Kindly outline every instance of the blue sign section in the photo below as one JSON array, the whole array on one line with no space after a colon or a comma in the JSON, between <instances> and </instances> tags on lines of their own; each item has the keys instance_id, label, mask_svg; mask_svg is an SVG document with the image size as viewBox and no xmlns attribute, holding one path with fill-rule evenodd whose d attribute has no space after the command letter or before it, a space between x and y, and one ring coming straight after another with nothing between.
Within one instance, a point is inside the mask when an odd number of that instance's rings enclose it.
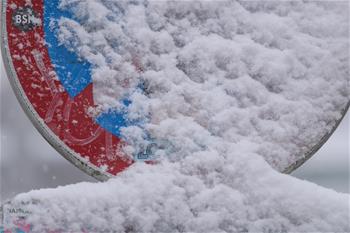
<instances>
[{"instance_id":1,"label":"blue sign section","mask_svg":"<svg viewBox=\"0 0 350 233\"><path fill-rule=\"evenodd\" d=\"M86 61L82 61L74 52L69 50L65 46L60 44L57 38L57 21L62 17L73 18L73 15L67 11L63 11L59 9L59 0L46 0L44 6L44 21L45 39L48 46L48 50L51 60L59 79L66 90L72 98L79 94L82 91L91 83L91 65Z\"/></svg>"},{"instance_id":2,"label":"blue sign section","mask_svg":"<svg viewBox=\"0 0 350 233\"><path fill-rule=\"evenodd\" d=\"M92 81L91 74L92 65L88 61L80 59L77 54L70 50L64 45L60 45L57 36L58 20L63 17L74 20L74 17L71 12L64 10L65 11L59 9L59 4L60 0L45 0L44 9L44 21L45 39L48 44L48 49L51 61L54 67L60 81L72 99L73 98L83 91ZM121 138L121 133L120 131L122 127L126 127L132 125L140 124L140 122L132 122L127 119L127 115L125 111L118 111L114 109L111 109L99 115L96 119L96 123L111 133L120 138ZM126 97L122 102L125 107L129 106L130 102Z\"/></svg>"},{"instance_id":3,"label":"blue sign section","mask_svg":"<svg viewBox=\"0 0 350 233\"><path fill-rule=\"evenodd\" d=\"M115 135L120 137L121 134L120 129L127 126L126 121L126 120L124 117L125 114L115 111L110 110L110 111L100 114L96 121L99 125L108 131L114 134Z\"/></svg>"},{"instance_id":4,"label":"blue sign section","mask_svg":"<svg viewBox=\"0 0 350 233\"><path fill-rule=\"evenodd\" d=\"M121 137L121 133L120 131L122 127L125 127L136 124L136 122L132 122L127 119L127 113L124 111L118 111L114 109L111 109L101 114L96 118L96 122L102 127L113 134L119 137ZM129 106L131 102L126 99L122 102L125 107Z\"/></svg>"}]
</instances>

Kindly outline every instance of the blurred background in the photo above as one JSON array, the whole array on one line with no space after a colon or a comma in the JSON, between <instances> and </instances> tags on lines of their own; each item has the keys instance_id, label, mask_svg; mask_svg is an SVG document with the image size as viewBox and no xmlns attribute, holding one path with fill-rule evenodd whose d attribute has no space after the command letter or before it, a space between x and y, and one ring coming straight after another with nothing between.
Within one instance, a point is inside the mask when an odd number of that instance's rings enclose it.
<instances>
[{"instance_id":1,"label":"blurred background","mask_svg":"<svg viewBox=\"0 0 350 233\"><path fill-rule=\"evenodd\" d=\"M85 181L94 182L98 182L76 168L56 152L44 139L36 130L20 107L11 88L5 72L1 56L0 54L1 71L0 86L0 107L1 111L0 120L0 130L1 134L0 147L0 199L1 203L19 193L29 191L34 189L49 188ZM335 190L339 192L349 193L349 124L350 118L349 112L343 121L329 141L308 161L296 171L292 175L301 179L304 179Z\"/></svg>"}]
</instances>

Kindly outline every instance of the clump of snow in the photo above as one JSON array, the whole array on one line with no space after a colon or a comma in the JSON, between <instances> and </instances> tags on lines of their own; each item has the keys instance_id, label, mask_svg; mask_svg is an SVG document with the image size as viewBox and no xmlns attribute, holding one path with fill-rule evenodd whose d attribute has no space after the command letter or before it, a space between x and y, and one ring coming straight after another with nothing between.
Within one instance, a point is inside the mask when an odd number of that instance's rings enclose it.
<instances>
[{"instance_id":1,"label":"clump of snow","mask_svg":"<svg viewBox=\"0 0 350 233\"><path fill-rule=\"evenodd\" d=\"M121 100L127 96L133 103L128 107L129 119L143 121L149 117L147 125L129 127L122 131L132 146L142 145L144 127L156 142L167 141L173 149L167 155L174 161L198 151L209 150L218 142L232 144L248 141L252 144L251 151L262 156L275 168L282 171L300 159L318 143L321 137L329 132L340 117L340 109L344 108L349 98L347 82L349 77L348 60L348 16L345 3L285 2L193 1L63 1L61 5L62 9L71 10L77 20L62 18L59 23L59 40L93 65L94 97L97 104L107 109L120 107ZM141 82L146 87L144 93L135 90Z\"/></svg>"},{"instance_id":2,"label":"clump of snow","mask_svg":"<svg viewBox=\"0 0 350 233\"><path fill-rule=\"evenodd\" d=\"M224 231L281 232L350 231L349 222L348 196L278 173L302 158L334 127L349 99L349 43L348 2L259 1L173 1L61 0L62 9L71 10L77 20L61 18L59 41L93 64L94 95L96 103L105 108L119 108L121 100L127 96L133 101L128 107L129 119L141 119L146 125L123 128L124 137L131 139L131 148L145 139L142 135L144 128L153 140L168 145L156 152L161 159L155 166L137 163L116 178L101 184L78 184L51 190L43 190L17 196L13 203L25 202L33 213L29 219L39 230L46 227L109 232L220 232ZM144 84L145 92L135 91L140 83Z\"/></svg>"}]
</instances>

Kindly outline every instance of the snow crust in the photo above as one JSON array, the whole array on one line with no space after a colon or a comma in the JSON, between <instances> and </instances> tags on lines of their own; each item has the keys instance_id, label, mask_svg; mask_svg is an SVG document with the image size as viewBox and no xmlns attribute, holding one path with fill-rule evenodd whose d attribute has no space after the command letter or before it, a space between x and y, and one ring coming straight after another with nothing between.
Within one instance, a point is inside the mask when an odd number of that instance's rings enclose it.
<instances>
[{"instance_id":1,"label":"snow crust","mask_svg":"<svg viewBox=\"0 0 350 233\"><path fill-rule=\"evenodd\" d=\"M303 157L334 127L349 99L349 31L348 2L276 1L173 1L61 0L61 7L74 13L76 20L60 18L59 41L93 64L94 96L101 109L126 108L130 118L144 123L123 129L123 135L131 144L126 150L131 154L146 142L145 131L161 146L157 151L159 163L155 165L137 163L117 177L100 184L83 183L55 189L35 191L17 196L12 205L25 203L32 213L29 219L38 231L47 228L67 229L71 231L120 232L312 232L349 232L349 196L279 173ZM133 101L128 107L122 106L121 101L126 96ZM137 90L141 82L146 91Z\"/></svg>"}]
</instances>

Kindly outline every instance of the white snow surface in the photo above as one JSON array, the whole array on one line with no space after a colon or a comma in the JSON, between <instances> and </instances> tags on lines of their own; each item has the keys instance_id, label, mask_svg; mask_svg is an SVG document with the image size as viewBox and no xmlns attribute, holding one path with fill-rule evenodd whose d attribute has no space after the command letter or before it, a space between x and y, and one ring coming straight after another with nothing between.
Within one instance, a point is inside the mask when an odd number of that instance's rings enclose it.
<instances>
[{"instance_id":1,"label":"white snow surface","mask_svg":"<svg viewBox=\"0 0 350 233\"><path fill-rule=\"evenodd\" d=\"M120 107L120 100L128 95L133 103L128 107L129 119L143 121L148 118L146 125L128 127L123 130L124 136L136 151L142 144L144 127L157 142L168 142L166 154L170 159L177 160L199 151L217 150L218 144L237 144L249 142L252 152L262 156L275 168L282 171L305 155L334 125L349 98L347 82L349 77L348 60L348 11L346 3L289 2L183 1L87 1L69 1L61 0L61 8L72 11L78 21L62 18L59 22L59 41L93 64L94 98L100 108ZM145 83L147 95L135 90L141 79ZM225 150L226 145L220 145L221 150ZM235 153L241 153L240 149L234 149ZM235 156L233 151L229 151L230 156Z\"/></svg>"},{"instance_id":2,"label":"white snow surface","mask_svg":"<svg viewBox=\"0 0 350 233\"><path fill-rule=\"evenodd\" d=\"M131 155L144 141L144 129L158 142L165 142L166 149L157 151L159 163L155 165L137 163L120 175L102 184L82 183L54 189L34 191L15 197L13 204L26 202L31 211L30 221L34 222L37 231L47 227L68 229L73 232L83 229L99 232L285 232L349 232L349 196L279 173L303 157L334 127L349 99L349 7L347 2L291 1L177 1L61 0L61 8L72 11L77 20L60 18L58 39L62 43L93 64L94 96L101 109L120 108L120 100L128 95L133 103L128 107L129 117L146 122L143 126L134 126L123 129L123 134L131 143L127 150ZM136 90L141 79L145 83L147 94Z\"/></svg>"}]
</instances>

